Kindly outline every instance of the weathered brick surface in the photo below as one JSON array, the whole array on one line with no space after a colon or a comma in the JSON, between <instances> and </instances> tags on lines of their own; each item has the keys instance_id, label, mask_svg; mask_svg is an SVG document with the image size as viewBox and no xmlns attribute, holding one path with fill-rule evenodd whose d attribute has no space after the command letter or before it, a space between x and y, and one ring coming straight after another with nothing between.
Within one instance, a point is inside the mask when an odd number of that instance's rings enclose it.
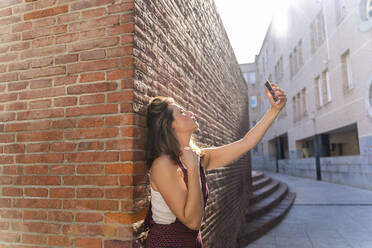
<instances>
[{"instance_id":1,"label":"weathered brick surface","mask_svg":"<svg viewBox=\"0 0 372 248\"><path fill-rule=\"evenodd\" d=\"M12 0L0 2L0 205L0 246L61 247L131 247L133 223L143 219L147 211L149 191L144 160L145 130L144 108L150 96L161 95L173 96L177 102L195 113L201 126L196 135L199 142L206 146L222 145L240 139L248 129L248 101L245 84L225 32L213 3L206 1L78 0ZM202 231L205 247L231 247L234 242L247 201L250 167L248 154L226 168L208 172L210 195Z\"/></svg>"}]
</instances>

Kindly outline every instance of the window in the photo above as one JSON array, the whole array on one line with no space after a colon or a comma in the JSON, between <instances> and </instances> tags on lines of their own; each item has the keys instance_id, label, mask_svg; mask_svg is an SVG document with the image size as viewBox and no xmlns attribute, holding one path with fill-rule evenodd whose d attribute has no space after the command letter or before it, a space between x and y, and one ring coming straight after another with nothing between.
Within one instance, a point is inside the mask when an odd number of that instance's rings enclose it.
<instances>
[{"instance_id":1,"label":"window","mask_svg":"<svg viewBox=\"0 0 372 248\"><path fill-rule=\"evenodd\" d=\"M325 32L324 17L322 11L320 11L317 16L317 38L318 46L319 46L323 43L325 36Z\"/></svg>"},{"instance_id":2,"label":"window","mask_svg":"<svg viewBox=\"0 0 372 248\"><path fill-rule=\"evenodd\" d=\"M330 82L329 73L327 69L325 72L326 88L327 86L326 92L327 90L327 98L328 102L331 102L331 93Z\"/></svg>"},{"instance_id":3,"label":"window","mask_svg":"<svg viewBox=\"0 0 372 248\"><path fill-rule=\"evenodd\" d=\"M322 82L320 76L318 76L315 81L316 95L317 100L316 98L317 106L318 108L323 106L323 101L322 86Z\"/></svg>"},{"instance_id":4,"label":"window","mask_svg":"<svg viewBox=\"0 0 372 248\"><path fill-rule=\"evenodd\" d=\"M372 17L372 0L368 0L367 2L366 11L366 15L368 19L371 19Z\"/></svg>"},{"instance_id":5,"label":"window","mask_svg":"<svg viewBox=\"0 0 372 248\"><path fill-rule=\"evenodd\" d=\"M316 49L315 34L315 28L314 23L313 21L310 25L310 33L311 49L311 53L314 54Z\"/></svg>"},{"instance_id":6,"label":"window","mask_svg":"<svg viewBox=\"0 0 372 248\"><path fill-rule=\"evenodd\" d=\"M296 102L296 108L297 110L296 117L297 115L296 119L299 120L301 119L301 104L300 97L300 93L297 93Z\"/></svg>"},{"instance_id":7,"label":"window","mask_svg":"<svg viewBox=\"0 0 372 248\"><path fill-rule=\"evenodd\" d=\"M342 72L343 86L344 92L348 89L352 89L353 87L352 73L351 69L350 58L350 53L348 49L342 56L341 58L342 64Z\"/></svg>"},{"instance_id":8,"label":"window","mask_svg":"<svg viewBox=\"0 0 372 248\"><path fill-rule=\"evenodd\" d=\"M301 67L303 64L302 49L302 40L300 40L298 44L298 53L299 55L298 54L299 61L298 63Z\"/></svg>"},{"instance_id":9,"label":"window","mask_svg":"<svg viewBox=\"0 0 372 248\"><path fill-rule=\"evenodd\" d=\"M296 116L295 115L296 111L295 96L292 97L292 101L293 115L293 122L296 122Z\"/></svg>"},{"instance_id":10,"label":"window","mask_svg":"<svg viewBox=\"0 0 372 248\"><path fill-rule=\"evenodd\" d=\"M248 83L248 73L246 72L244 72L243 75L245 82Z\"/></svg>"},{"instance_id":11,"label":"window","mask_svg":"<svg viewBox=\"0 0 372 248\"><path fill-rule=\"evenodd\" d=\"M325 31L324 16L322 11L320 11L310 25L310 30L311 50L312 54L314 54L317 48L321 46L325 39Z\"/></svg>"},{"instance_id":12,"label":"window","mask_svg":"<svg viewBox=\"0 0 372 248\"><path fill-rule=\"evenodd\" d=\"M297 63L298 59L297 54L297 49L295 46L293 53L293 66L294 64L293 68L294 66L293 71L296 72L297 72L298 68L298 64Z\"/></svg>"},{"instance_id":13,"label":"window","mask_svg":"<svg viewBox=\"0 0 372 248\"><path fill-rule=\"evenodd\" d=\"M250 102L251 108L256 108L257 106L257 96L251 96L251 101Z\"/></svg>"},{"instance_id":14,"label":"window","mask_svg":"<svg viewBox=\"0 0 372 248\"><path fill-rule=\"evenodd\" d=\"M255 72L250 72L249 75L249 81L253 86L256 82L256 76Z\"/></svg>"},{"instance_id":15,"label":"window","mask_svg":"<svg viewBox=\"0 0 372 248\"><path fill-rule=\"evenodd\" d=\"M335 0L336 8L336 19L337 25L340 24L346 15L346 0L337 0L336 2Z\"/></svg>"},{"instance_id":16,"label":"window","mask_svg":"<svg viewBox=\"0 0 372 248\"><path fill-rule=\"evenodd\" d=\"M303 113L302 111L303 116L306 116L307 114L306 99L306 88L303 88L302 91L302 109Z\"/></svg>"},{"instance_id":17,"label":"window","mask_svg":"<svg viewBox=\"0 0 372 248\"><path fill-rule=\"evenodd\" d=\"M290 76L292 79L293 73L293 67L292 54L289 56L290 66Z\"/></svg>"}]
</instances>

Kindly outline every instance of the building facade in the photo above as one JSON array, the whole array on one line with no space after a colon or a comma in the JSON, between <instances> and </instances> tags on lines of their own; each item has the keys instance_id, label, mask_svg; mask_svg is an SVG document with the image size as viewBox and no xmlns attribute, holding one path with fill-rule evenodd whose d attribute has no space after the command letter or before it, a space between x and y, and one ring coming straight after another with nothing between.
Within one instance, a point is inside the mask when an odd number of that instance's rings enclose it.
<instances>
[{"instance_id":1,"label":"building facade","mask_svg":"<svg viewBox=\"0 0 372 248\"><path fill-rule=\"evenodd\" d=\"M256 67L256 88L250 87L249 98L261 97L259 113L250 111L250 122L260 119L269 107L269 103L264 93L264 82L266 78L279 85L287 93L287 103L256 149L262 147L263 153L252 151L252 169L269 170L364 188L372 189L372 0L344 1L333 0L313 1L298 0L294 2L288 7L285 22L278 17L274 17L269 27L260 51L256 57L254 65L249 65L250 69ZM248 64L241 65L243 73L248 70ZM277 23L288 23L285 29Z\"/></svg>"}]
</instances>

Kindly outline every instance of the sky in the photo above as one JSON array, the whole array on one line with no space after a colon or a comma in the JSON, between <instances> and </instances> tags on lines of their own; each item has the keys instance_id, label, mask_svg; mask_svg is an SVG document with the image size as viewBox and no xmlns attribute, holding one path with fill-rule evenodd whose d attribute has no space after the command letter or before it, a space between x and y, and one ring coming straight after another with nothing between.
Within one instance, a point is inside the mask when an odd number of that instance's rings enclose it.
<instances>
[{"instance_id":1,"label":"sky","mask_svg":"<svg viewBox=\"0 0 372 248\"><path fill-rule=\"evenodd\" d=\"M291 0L214 0L219 14L221 18L239 64L246 63L250 63L254 62L255 57L259 52L263 42L273 14L278 12L282 8L283 4L287 4Z\"/></svg>"}]
</instances>

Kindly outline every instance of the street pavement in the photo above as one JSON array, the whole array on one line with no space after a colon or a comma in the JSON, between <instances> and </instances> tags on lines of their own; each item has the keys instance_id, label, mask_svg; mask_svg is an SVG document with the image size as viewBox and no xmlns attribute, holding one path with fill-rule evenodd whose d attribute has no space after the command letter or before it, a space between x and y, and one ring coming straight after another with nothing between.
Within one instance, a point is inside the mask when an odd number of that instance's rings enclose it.
<instances>
[{"instance_id":1,"label":"street pavement","mask_svg":"<svg viewBox=\"0 0 372 248\"><path fill-rule=\"evenodd\" d=\"M259 239L248 245L244 248L372 248L372 191L344 185L324 182L306 178L296 177L278 173L262 171L268 176L285 183L289 186L289 191L297 193L294 204L281 222L275 227Z\"/></svg>"}]
</instances>

